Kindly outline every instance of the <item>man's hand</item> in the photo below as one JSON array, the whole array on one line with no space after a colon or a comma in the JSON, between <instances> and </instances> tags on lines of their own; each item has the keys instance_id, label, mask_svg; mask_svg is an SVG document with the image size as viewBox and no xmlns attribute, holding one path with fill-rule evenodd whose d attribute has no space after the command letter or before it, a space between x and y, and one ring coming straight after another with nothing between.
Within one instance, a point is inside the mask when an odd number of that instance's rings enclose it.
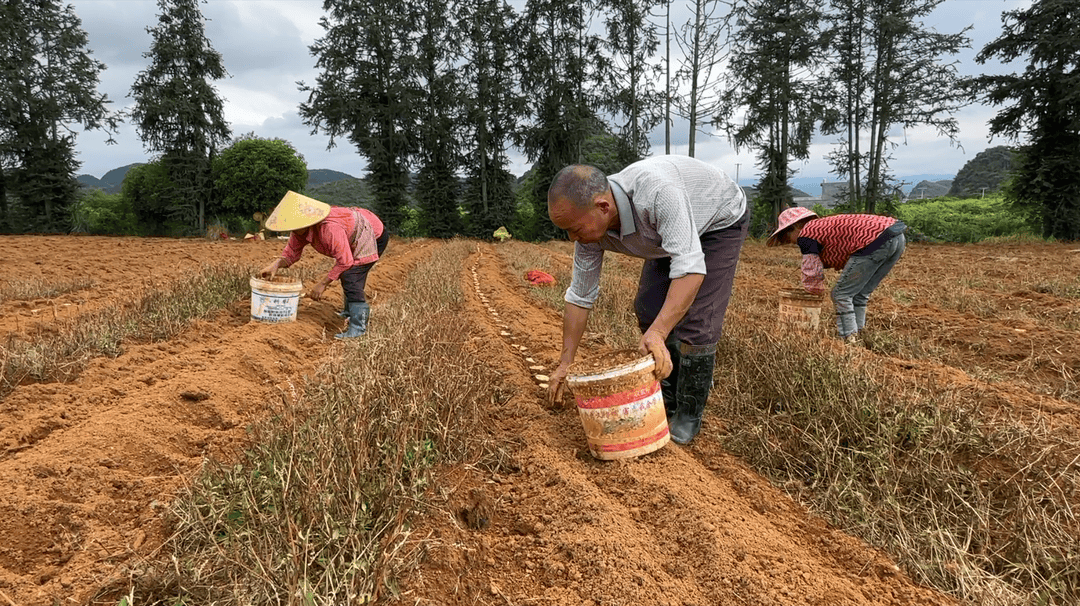
<instances>
[{"instance_id":1,"label":"man's hand","mask_svg":"<svg viewBox=\"0 0 1080 606\"><path fill-rule=\"evenodd\" d=\"M263 278L273 278L276 273L280 268L281 258L278 258L259 271L259 276Z\"/></svg>"},{"instance_id":2,"label":"man's hand","mask_svg":"<svg viewBox=\"0 0 1080 606\"><path fill-rule=\"evenodd\" d=\"M669 376L673 369L673 364L665 343L666 338L683 318L693 303L704 279L704 275L691 273L672 280L662 307L650 327L645 332L639 342L639 350L643 353L652 353L655 361L655 375L659 381Z\"/></svg>"},{"instance_id":3,"label":"man's hand","mask_svg":"<svg viewBox=\"0 0 1080 606\"><path fill-rule=\"evenodd\" d=\"M564 309L563 328L563 345L558 367L549 378L548 397L548 404L552 405L560 401L566 384L566 379L587 322L590 310L567 302Z\"/></svg>"},{"instance_id":4,"label":"man's hand","mask_svg":"<svg viewBox=\"0 0 1080 606\"><path fill-rule=\"evenodd\" d=\"M670 375L673 369L673 364L668 350L665 343L665 337L660 336L658 333L648 329L639 340L639 351L644 354L649 353L653 355L655 362L654 374L658 380L662 380Z\"/></svg>"},{"instance_id":5,"label":"man's hand","mask_svg":"<svg viewBox=\"0 0 1080 606\"><path fill-rule=\"evenodd\" d=\"M561 400L563 394L570 365L561 363L549 378L548 395L548 404L553 405Z\"/></svg>"}]
</instances>

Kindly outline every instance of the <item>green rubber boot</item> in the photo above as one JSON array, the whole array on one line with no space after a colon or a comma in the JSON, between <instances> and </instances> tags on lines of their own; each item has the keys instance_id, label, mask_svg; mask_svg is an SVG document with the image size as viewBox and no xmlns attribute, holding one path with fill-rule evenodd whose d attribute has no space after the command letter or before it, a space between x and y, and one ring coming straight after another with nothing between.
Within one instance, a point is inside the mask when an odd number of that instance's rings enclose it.
<instances>
[{"instance_id":1,"label":"green rubber boot","mask_svg":"<svg viewBox=\"0 0 1080 606\"><path fill-rule=\"evenodd\" d=\"M671 440L680 445L685 445L691 442L700 431L704 409L712 386L715 359L716 345L698 346L680 344L679 374L677 383L676 394L677 407L675 413L669 420L669 429Z\"/></svg>"}]
</instances>

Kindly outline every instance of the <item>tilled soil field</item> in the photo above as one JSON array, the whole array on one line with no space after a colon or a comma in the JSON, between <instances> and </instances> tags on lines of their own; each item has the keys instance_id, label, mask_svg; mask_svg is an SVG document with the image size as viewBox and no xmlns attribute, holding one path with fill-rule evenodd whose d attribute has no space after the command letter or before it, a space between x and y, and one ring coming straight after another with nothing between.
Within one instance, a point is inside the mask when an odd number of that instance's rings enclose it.
<instances>
[{"instance_id":1,"label":"tilled soil field","mask_svg":"<svg viewBox=\"0 0 1080 606\"><path fill-rule=\"evenodd\" d=\"M562 315L533 297L528 283L510 267L500 246L526 247L561 267L568 266L573 249L566 243L510 244L479 243L457 277L469 303L466 324L492 366L500 369L510 400L491 412L490 434L514 454L515 470L502 476L465 468L443 470L434 513L415 529L427 542L425 563L415 578L402 580L401 602L421 604L776 604L784 605L953 604L951 599L913 582L889 557L817 518L721 448L708 413L704 433L688 449L672 444L638 459L602 463L589 457L579 417L571 403L549 408L535 375L551 372L559 354ZM81 604L143 559L157 557L165 539L161 513L173 493L210 457L228 460L245 441L245 427L265 412L268 401L292 398L338 346L340 290L335 284L322 301L301 300L297 322L278 326L249 322L250 302L244 298L166 342L126 345L119 357L99 357L67 384L25 382L0 401L0 604ZM881 336L865 354L894 370L898 381L932 381L1065 428L1080 428L1080 253L1066 245L943 246L913 244L872 300L870 323ZM281 251L282 240L257 242L44 236L0 236L5 293L32 282L82 285L47 300L5 296L0 303L0 344L32 339L79 315L130 301L144 291L173 284L205 264L228 262L259 268ZM729 322L748 323L763 334L776 334L776 292L797 279L797 252L748 242L743 252ZM373 323L418 261L440 252L441 241L394 239L368 280ZM490 506L491 525L476 531L456 515L479 493ZM327 269L330 262L308 251L301 264Z\"/></svg>"}]
</instances>

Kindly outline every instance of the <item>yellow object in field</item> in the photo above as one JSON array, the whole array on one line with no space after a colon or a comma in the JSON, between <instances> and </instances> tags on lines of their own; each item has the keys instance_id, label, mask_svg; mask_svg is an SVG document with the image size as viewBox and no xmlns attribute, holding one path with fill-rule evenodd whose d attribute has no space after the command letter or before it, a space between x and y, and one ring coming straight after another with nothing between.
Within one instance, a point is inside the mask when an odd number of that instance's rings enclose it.
<instances>
[{"instance_id":1,"label":"yellow object in field","mask_svg":"<svg viewBox=\"0 0 1080 606\"><path fill-rule=\"evenodd\" d=\"M494 232L493 236L503 242L507 240L512 238L512 236L503 225L499 228Z\"/></svg>"}]
</instances>

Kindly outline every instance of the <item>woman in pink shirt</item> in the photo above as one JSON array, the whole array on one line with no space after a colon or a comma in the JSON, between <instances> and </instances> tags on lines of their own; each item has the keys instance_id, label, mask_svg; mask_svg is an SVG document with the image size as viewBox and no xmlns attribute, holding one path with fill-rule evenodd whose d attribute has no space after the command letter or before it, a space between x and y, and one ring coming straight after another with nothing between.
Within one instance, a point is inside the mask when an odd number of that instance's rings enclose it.
<instances>
[{"instance_id":1,"label":"woman in pink shirt","mask_svg":"<svg viewBox=\"0 0 1080 606\"><path fill-rule=\"evenodd\" d=\"M341 315L350 319L347 331L334 335L340 339L357 337L365 334L370 311L364 292L368 272L385 250L389 237L380 219L373 212L357 207L334 207L314 199L289 191L266 220L265 227L272 231L289 231L290 235L287 245L280 256L260 271L260 276L271 277L280 269L288 267L301 258L304 248L310 244L317 252L335 260L335 265L307 294L312 300L319 300L328 285L339 278L345 297L345 307Z\"/></svg>"}]
</instances>

